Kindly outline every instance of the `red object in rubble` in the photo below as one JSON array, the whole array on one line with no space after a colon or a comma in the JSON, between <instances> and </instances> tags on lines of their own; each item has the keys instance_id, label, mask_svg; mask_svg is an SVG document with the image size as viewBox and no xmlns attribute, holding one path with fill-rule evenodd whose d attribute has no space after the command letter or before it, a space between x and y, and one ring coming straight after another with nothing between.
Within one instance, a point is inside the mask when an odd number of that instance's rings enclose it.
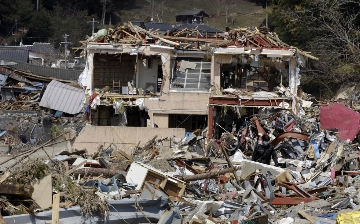
<instances>
[{"instance_id":1,"label":"red object in rubble","mask_svg":"<svg viewBox=\"0 0 360 224\"><path fill-rule=\"evenodd\" d=\"M351 141L354 139L359 132L360 128L360 114L357 112L341 104L336 103L328 106L322 106L320 109L320 129L331 129L336 128L338 131L337 135L339 139L344 141L348 139Z\"/></svg>"}]
</instances>

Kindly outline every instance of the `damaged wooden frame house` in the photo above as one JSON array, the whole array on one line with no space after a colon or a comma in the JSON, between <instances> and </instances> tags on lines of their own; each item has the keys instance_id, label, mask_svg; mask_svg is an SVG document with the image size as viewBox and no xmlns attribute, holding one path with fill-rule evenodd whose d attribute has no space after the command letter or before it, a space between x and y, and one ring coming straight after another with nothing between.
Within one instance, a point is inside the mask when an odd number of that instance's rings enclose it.
<instances>
[{"instance_id":1,"label":"damaged wooden frame house","mask_svg":"<svg viewBox=\"0 0 360 224\"><path fill-rule=\"evenodd\" d=\"M103 126L123 126L173 128L184 128L189 132L202 128L209 127L209 137L215 137L215 123L214 119L217 109L228 105L243 111L256 109L260 107L283 108L292 109L295 113L299 112L300 102L297 98L298 85L300 84L300 67L305 65L308 58L318 60L309 54L282 42L275 33L269 32L267 28L227 28L223 31L201 24L189 24L189 27L174 28L173 30L147 29L143 23L134 23L129 22L114 29L100 30L82 43L83 54L86 58L86 68L79 78L80 84L86 88L88 120L92 125Z\"/></svg>"}]
</instances>

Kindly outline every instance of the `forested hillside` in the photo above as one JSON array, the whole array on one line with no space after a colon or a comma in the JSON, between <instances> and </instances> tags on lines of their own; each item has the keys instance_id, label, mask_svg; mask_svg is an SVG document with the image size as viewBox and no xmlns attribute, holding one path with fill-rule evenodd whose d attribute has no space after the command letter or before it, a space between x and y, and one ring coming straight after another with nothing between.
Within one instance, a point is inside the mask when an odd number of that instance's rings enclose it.
<instances>
[{"instance_id":1,"label":"forested hillside","mask_svg":"<svg viewBox=\"0 0 360 224\"><path fill-rule=\"evenodd\" d=\"M91 22L93 18L97 23L96 29L112 27L127 21L134 20L175 23L175 15L184 10L195 9L204 9L210 16L206 23L222 30L227 26L234 27L257 26L265 25L266 13L268 13L268 24L271 31L275 31L284 42L307 51L320 58L320 61L310 61L306 66L301 68L302 78L302 86L305 91L317 93L322 92L323 96L331 96L338 87L344 83L358 82L360 69L360 13L360 1L348 0L291 0L184 0L180 1L172 0L37 0L1 0L0 7L0 45L19 45L20 41L25 44L31 44L35 42L51 42L56 48L64 38L64 34L69 34L68 40L74 48L79 45L79 41L85 39L86 35L91 35Z\"/></svg>"},{"instance_id":2,"label":"forested hillside","mask_svg":"<svg viewBox=\"0 0 360 224\"><path fill-rule=\"evenodd\" d=\"M265 13L262 0L216 0L212 1L206 0L184 0L182 1L170 0L70 0L2 0L0 6L0 45L18 45L21 40L25 44L30 44L34 42L46 42L57 43L65 40L63 37L65 33L69 35L68 40L72 42L73 46L79 45L79 41L85 39L85 35L91 35L91 22L93 18L96 22L96 29L103 28L112 27L124 22L136 20L160 22L166 22L174 25L176 14L182 11L196 8L205 10L211 17L205 22L209 25L222 29L226 26L260 26L265 21Z\"/></svg>"},{"instance_id":3,"label":"forested hillside","mask_svg":"<svg viewBox=\"0 0 360 224\"><path fill-rule=\"evenodd\" d=\"M282 0L273 0L271 6L271 12L269 19L272 30L276 31L283 41L306 50L319 57L319 61L311 61L307 69L302 69L302 74L307 75L302 77L302 87L309 92L312 91L317 93L322 92L326 96L331 96L337 89L341 85L354 82L359 82L360 64L360 1L346 0L298 0L294 1Z\"/></svg>"}]
</instances>

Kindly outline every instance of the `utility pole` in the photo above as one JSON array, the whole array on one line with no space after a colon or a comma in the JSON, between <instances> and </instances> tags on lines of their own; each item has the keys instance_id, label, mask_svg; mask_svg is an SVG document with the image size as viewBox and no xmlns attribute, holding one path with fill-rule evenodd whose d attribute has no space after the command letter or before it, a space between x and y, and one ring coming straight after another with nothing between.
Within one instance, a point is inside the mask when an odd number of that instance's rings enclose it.
<instances>
[{"instance_id":1,"label":"utility pole","mask_svg":"<svg viewBox=\"0 0 360 224\"><path fill-rule=\"evenodd\" d=\"M95 24L98 24L99 22L94 20L94 19L93 17L92 21L88 21L88 23L92 23L92 34L90 35L93 35L94 31Z\"/></svg>"},{"instance_id":2,"label":"utility pole","mask_svg":"<svg viewBox=\"0 0 360 224\"><path fill-rule=\"evenodd\" d=\"M155 4L155 0L153 0L152 9L152 18L154 21L154 16Z\"/></svg>"},{"instance_id":3,"label":"utility pole","mask_svg":"<svg viewBox=\"0 0 360 224\"><path fill-rule=\"evenodd\" d=\"M265 0L265 4L266 16L266 28L268 28L268 19L267 6L267 1L269 0Z\"/></svg>"},{"instance_id":4,"label":"utility pole","mask_svg":"<svg viewBox=\"0 0 360 224\"><path fill-rule=\"evenodd\" d=\"M37 0L37 7L36 8L38 12L39 4L39 0Z\"/></svg>"},{"instance_id":5,"label":"utility pole","mask_svg":"<svg viewBox=\"0 0 360 224\"><path fill-rule=\"evenodd\" d=\"M68 50L68 45L72 43L70 42L68 42L67 39L69 36L70 35L64 34L64 37L65 41L60 43L65 45L64 46L65 50L64 49L65 55L65 70L67 67L67 56L68 52L67 48Z\"/></svg>"},{"instance_id":6,"label":"utility pole","mask_svg":"<svg viewBox=\"0 0 360 224\"><path fill-rule=\"evenodd\" d=\"M154 18L154 14L155 0L146 0L150 3L151 16L151 20L153 23Z\"/></svg>"}]
</instances>

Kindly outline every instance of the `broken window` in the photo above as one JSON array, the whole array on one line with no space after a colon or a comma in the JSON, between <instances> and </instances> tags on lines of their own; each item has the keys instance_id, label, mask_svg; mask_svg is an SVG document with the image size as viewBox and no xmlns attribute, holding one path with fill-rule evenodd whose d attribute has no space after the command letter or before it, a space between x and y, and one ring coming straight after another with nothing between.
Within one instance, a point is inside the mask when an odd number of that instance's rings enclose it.
<instances>
[{"instance_id":1,"label":"broken window","mask_svg":"<svg viewBox=\"0 0 360 224\"><path fill-rule=\"evenodd\" d=\"M205 62L200 58L185 58L183 59L178 59L173 65L174 71L173 69L173 74L171 86L171 89L182 90L194 90L209 91L211 82L211 62Z\"/></svg>"}]
</instances>

